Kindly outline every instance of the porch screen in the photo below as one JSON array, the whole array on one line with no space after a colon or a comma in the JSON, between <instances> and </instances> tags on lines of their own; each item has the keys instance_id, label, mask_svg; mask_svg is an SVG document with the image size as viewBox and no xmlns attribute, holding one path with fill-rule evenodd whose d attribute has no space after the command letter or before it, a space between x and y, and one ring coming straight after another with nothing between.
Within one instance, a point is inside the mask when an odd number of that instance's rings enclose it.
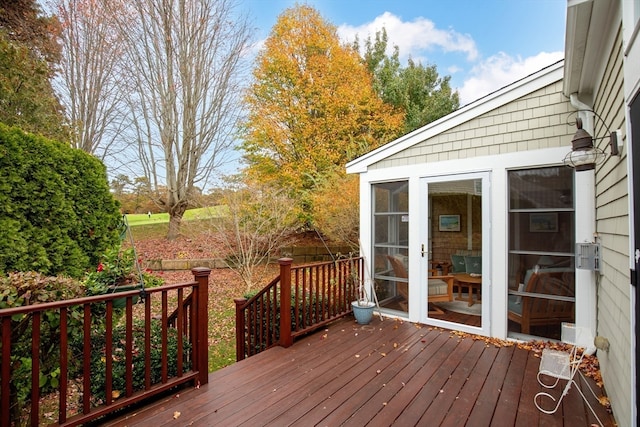
<instances>
[{"instance_id":1,"label":"porch screen","mask_svg":"<svg viewBox=\"0 0 640 427\"><path fill-rule=\"evenodd\" d=\"M409 208L408 181L399 181L387 183L374 184L372 188L373 238L373 245L374 263L373 267L376 291L381 306L389 309L408 312L408 304L409 292L407 276L408 272L409 219L408 212Z\"/></svg>"},{"instance_id":2,"label":"porch screen","mask_svg":"<svg viewBox=\"0 0 640 427\"><path fill-rule=\"evenodd\" d=\"M575 294L574 235L575 225L573 169L561 166L544 168L510 171L508 176L509 188L509 219L508 234L509 244L508 267L509 276L508 317L509 334L519 333L541 337L560 339L560 327L562 322L575 322Z\"/></svg>"}]
</instances>

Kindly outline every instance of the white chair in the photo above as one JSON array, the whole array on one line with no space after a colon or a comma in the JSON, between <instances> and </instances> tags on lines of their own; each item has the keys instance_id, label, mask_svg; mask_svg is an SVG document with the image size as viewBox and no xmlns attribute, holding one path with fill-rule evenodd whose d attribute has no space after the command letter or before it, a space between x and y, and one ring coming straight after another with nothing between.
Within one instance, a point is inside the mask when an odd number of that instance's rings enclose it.
<instances>
[{"instance_id":1,"label":"white chair","mask_svg":"<svg viewBox=\"0 0 640 427\"><path fill-rule=\"evenodd\" d=\"M555 388L561 379L567 381L561 395L557 400L550 394L544 391L537 393L534 397L534 403L541 412L548 414L552 414L556 412L562 401L569 391L573 384L595 417L601 427L602 423L591 406L575 379L576 374L582 375L579 368L585 354L593 354L596 349L593 343L593 337L587 328L577 327L572 323L563 322L561 328L561 338L563 342L573 345L570 352L547 349L543 349L539 370L537 376L539 384L548 389ZM556 403L552 409L544 409L541 404L544 396ZM597 399L596 395L585 380L586 384L593 396ZM578 352L579 347L584 347L583 352ZM544 380L551 377L551 383Z\"/></svg>"}]
</instances>

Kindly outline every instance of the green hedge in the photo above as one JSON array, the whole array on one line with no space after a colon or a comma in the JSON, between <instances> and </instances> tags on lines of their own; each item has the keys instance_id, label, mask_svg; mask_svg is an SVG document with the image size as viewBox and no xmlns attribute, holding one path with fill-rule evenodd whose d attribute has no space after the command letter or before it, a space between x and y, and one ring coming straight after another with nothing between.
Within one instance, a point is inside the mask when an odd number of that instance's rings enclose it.
<instances>
[{"instance_id":1,"label":"green hedge","mask_svg":"<svg viewBox=\"0 0 640 427\"><path fill-rule=\"evenodd\" d=\"M71 148L67 145L0 124L0 274L16 271L35 271L50 275L65 275L78 278L86 271L95 269L102 253L119 242L118 226L121 221L118 205L110 193L105 166L96 158L82 151Z\"/></svg>"}]
</instances>

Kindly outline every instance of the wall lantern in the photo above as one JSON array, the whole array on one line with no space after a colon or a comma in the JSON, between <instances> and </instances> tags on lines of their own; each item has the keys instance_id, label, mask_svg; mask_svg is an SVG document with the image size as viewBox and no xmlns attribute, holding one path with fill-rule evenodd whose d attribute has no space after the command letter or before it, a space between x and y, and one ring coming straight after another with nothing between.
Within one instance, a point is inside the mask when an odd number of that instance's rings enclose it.
<instances>
[{"instance_id":1,"label":"wall lantern","mask_svg":"<svg viewBox=\"0 0 640 427\"><path fill-rule=\"evenodd\" d=\"M576 118L576 124L577 130L572 139L572 151L567 154L563 161L564 165L574 168L578 171L594 170L596 164L602 163L607 156L603 149L594 146L594 138L586 131L583 128L582 118ZM610 138L609 145L611 155L621 157L621 149L618 143L618 131L611 132L599 115L592 111L588 111L599 118L607 129Z\"/></svg>"}]
</instances>

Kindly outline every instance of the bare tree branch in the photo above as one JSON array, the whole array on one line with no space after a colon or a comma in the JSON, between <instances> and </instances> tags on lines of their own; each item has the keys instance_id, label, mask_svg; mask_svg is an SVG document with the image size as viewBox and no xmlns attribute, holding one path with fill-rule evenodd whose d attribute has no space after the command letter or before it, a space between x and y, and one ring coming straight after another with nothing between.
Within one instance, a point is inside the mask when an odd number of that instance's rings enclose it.
<instances>
[{"instance_id":1,"label":"bare tree branch","mask_svg":"<svg viewBox=\"0 0 640 427\"><path fill-rule=\"evenodd\" d=\"M234 134L240 115L242 55L248 45L250 34L246 18L237 14L233 0L141 0L127 4L127 14L120 13L119 27L124 40L126 64L134 92L130 98L139 102L129 104L133 109L129 117L135 117L134 132L138 145L142 168L157 192L162 185L166 186L164 208L170 215L169 239L177 237L182 216L191 202L196 185L205 186L211 174L223 164L234 143Z\"/></svg>"},{"instance_id":2,"label":"bare tree branch","mask_svg":"<svg viewBox=\"0 0 640 427\"><path fill-rule=\"evenodd\" d=\"M123 49L122 42L111 15L107 12L105 0L53 0L52 5L61 23L62 58L59 77L56 81L56 87L67 112L72 128L71 142L74 147L95 155L104 161L108 153L118 149L116 145L122 142L121 137L124 127L123 97L124 93L120 84L122 77L122 61ZM118 7L120 0L108 0L112 7Z\"/></svg>"}]
</instances>

